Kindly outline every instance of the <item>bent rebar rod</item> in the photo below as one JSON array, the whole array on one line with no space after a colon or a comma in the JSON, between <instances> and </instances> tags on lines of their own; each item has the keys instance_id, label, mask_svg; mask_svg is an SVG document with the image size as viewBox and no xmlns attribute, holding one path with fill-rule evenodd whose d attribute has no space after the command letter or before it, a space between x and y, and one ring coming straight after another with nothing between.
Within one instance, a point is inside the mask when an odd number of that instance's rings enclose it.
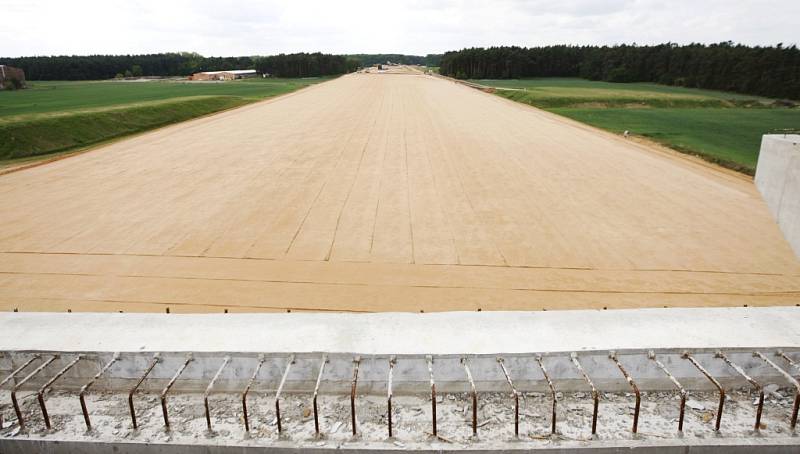
<instances>
[{"instance_id":1,"label":"bent rebar rod","mask_svg":"<svg viewBox=\"0 0 800 454\"><path fill-rule=\"evenodd\" d=\"M461 361L471 388L472 404L472 427L473 437L477 437L477 393L473 378L466 358L462 358Z\"/></svg>"},{"instance_id":2,"label":"bent rebar rod","mask_svg":"<svg viewBox=\"0 0 800 454\"><path fill-rule=\"evenodd\" d=\"M609 357L615 363L622 373L628 383L633 389L635 393L635 403L632 433L637 433L638 427L639 411L640 413L641 396L639 388L631 376L630 376L621 363L618 358L616 352L610 352Z\"/></svg>"},{"instance_id":3,"label":"bent rebar rod","mask_svg":"<svg viewBox=\"0 0 800 454\"><path fill-rule=\"evenodd\" d=\"M542 355L537 355L536 360L540 367L545 379L546 380L551 391L552 399L551 429L551 434L556 434L557 400L558 402L556 390L543 363Z\"/></svg>"},{"instance_id":4,"label":"bent rebar rod","mask_svg":"<svg viewBox=\"0 0 800 454\"><path fill-rule=\"evenodd\" d=\"M136 391L144 381L156 365L161 361L160 357L160 353L155 353L149 365L143 374L132 389L128 392L128 400L130 413L132 421L133 429L137 431L138 427L133 399L133 396Z\"/></svg>"},{"instance_id":5,"label":"bent rebar rod","mask_svg":"<svg viewBox=\"0 0 800 454\"><path fill-rule=\"evenodd\" d=\"M589 385L591 389L593 400L592 434L592 435L596 435L596 430L598 417L599 403L599 393L592 381L580 363L576 352L571 352L570 358L585 380Z\"/></svg>"},{"instance_id":6,"label":"bent rebar rod","mask_svg":"<svg viewBox=\"0 0 800 454\"><path fill-rule=\"evenodd\" d=\"M325 368L325 366L328 362L328 358L325 353L322 357L317 379L314 390L312 403L313 407L314 420L315 428L315 432L316 436L320 435L319 423L318 410L317 400L321 383L322 378Z\"/></svg>"},{"instance_id":7,"label":"bent rebar rod","mask_svg":"<svg viewBox=\"0 0 800 454\"><path fill-rule=\"evenodd\" d=\"M92 430L88 409L85 400L85 394L89 389L115 362L119 360L120 355L117 351L113 356L111 360L103 366L99 372L87 383L80 389L79 395L79 399L85 423L88 431Z\"/></svg>"},{"instance_id":8,"label":"bent rebar rod","mask_svg":"<svg viewBox=\"0 0 800 454\"><path fill-rule=\"evenodd\" d=\"M666 367L666 366L657 359L655 354L652 350L648 352L648 358L652 360L660 368L679 390L680 396L680 403L678 427L678 431L682 433L685 413L685 406L688 393L680 383Z\"/></svg>"},{"instance_id":9,"label":"bent rebar rod","mask_svg":"<svg viewBox=\"0 0 800 454\"><path fill-rule=\"evenodd\" d=\"M356 408L355 404L356 398L357 382L358 378L359 368L361 360L361 356L356 356L353 360L353 376L351 384L350 402L351 408L351 420L352 434L354 438L357 434L356 421Z\"/></svg>"},{"instance_id":10,"label":"bent rebar rod","mask_svg":"<svg viewBox=\"0 0 800 454\"><path fill-rule=\"evenodd\" d=\"M276 419L277 426L279 435L282 431L282 427L280 409L280 404L279 406L281 392L286 381L291 367L295 362L295 355L290 355L288 363L283 375L277 391L275 397Z\"/></svg>"},{"instance_id":11,"label":"bent rebar rod","mask_svg":"<svg viewBox=\"0 0 800 454\"><path fill-rule=\"evenodd\" d=\"M167 385L162 391L160 397L162 411L165 425L165 429L168 433L171 430L168 416L167 403L167 394L176 381L186 368L191 361L193 361L193 357L192 353L189 353L186 358L184 362L171 379Z\"/></svg>"},{"instance_id":12,"label":"bent rebar rod","mask_svg":"<svg viewBox=\"0 0 800 454\"><path fill-rule=\"evenodd\" d=\"M247 405L247 396L252 386L256 379L263 364L265 360L265 356L261 353L258 358L258 362L256 367L247 385L242 394L242 402L245 431L249 433L250 428L249 423Z\"/></svg>"},{"instance_id":13,"label":"bent rebar rod","mask_svg":"<svg viewBox=\"0 0 800 454\"><path fill-rule=\"evenodd\" d=\"M497 361L505 377L508 384L511 389L515 404L514 425L514 431L515 437L519 437L519 393L516 389L510 376L504 364L504 359L498 356Z\"/></svg>"},{"instance_id":14,"label":"bent rebar rod","mask_svg":"<svg viewBox=\"0 0 800 454\"><path fill-rule=\"evenodd\" d=\"M392 415L392 400L393 394L392 390L393 370L394 366L396 362L396 357L392 356L389 361L388 380L387 392L388 420L388 434L389 438L393 438Z\"/></svg>"},{"instance_id":15,"label":"bent rebar rod","mask_svg":"<svg viewBox=\"0 0 800 454\"><path fill-rule=\"evenodd\" d=\"M217 371L209 384L206 389L204 395L204 403L207 426L208 431L212 431L212 426L208 399L214 385L220 375L224 369L230 361L230 356L226 356L224 359L222 364Z\"/></svg>"},{"instance_id":16,"label":"bent rebar rod","mask_svg":"<svg viewBox=\"0 0 800 454\"><path fill-rule=\"evenodd\" d=\"M426 355L426 359L430 378L431 393L432 419L432 432L434 437L438 437L437 426L437 420L436 397L436 391L433 370L433 359L432 355Z\"/></svg>"},{"instance_id":17,"label":"bent rebar rod","mask_svg":"<svg viewBox=\"0 0 800 454\"><path fill-rule=\"evenodd\" d=\"M788 362L791 367L795 368L799 373L800 371L800 364L799 364L793 360L781 350L780 349L777 353L776 351L776 356L778 356Z\"/></svg>"},{"instance_id":18,"label":"bent rebar rod","mask_svg":"<svg viewBox=\"0 0 800 454\"><path fill-rule=\"evenodd\" d=\"M788 381L795 386L796 392L790 424L791 430L795 429L798 417L798 411L800 408L800 382L799 382L787 372L765 356L759 352L755 352L753 356L759 357L777 371Z\"/></svg>"},{"instance_id":19,"label":"bent rebar rod","mask_svg":"<svg viewBox=\"0 0 800 454\"><path fill-rule=\"evenodd\" d=\"M37 393L37 397L42 413L46 428L49 430L51 429L51 424L48 412L46 408L44 397L45 392L62 376L80 361L84 355L78 354L75 359L68 364L42 386Z\"/></svg>"},{"instance_id":20,"label":"bent rebar rod","mask_svg":"<svg viewBox=\"0 0 800 454\"><path fill-rule=\"evenodd\" d=\"M683 358L691 362L708 380L712 382L718 390L720 396L715 427L715 431L719 431L720 429L722 415L726 396L725 391L722 385L686 350L682 355Z\"/></svg>"},{"instance_id":21,"label":"bent rebar rod","mask_svg":"<svg viewBox=\"0 0 800 454\"><path fill-rule=\"evenodd\" d=\"M19 367L13 371L4 379L0 383L0 387L1 387L10 381L19 373L23 370L35 360L42 356L39 354L35 354ZM2 409L4 406L0 407L0 429L3 429L3 413Z\"/></svg>"},{"instance_id":22,"label":"bent rebar rod","mask_svg":"<svg viewBox=\"0 0 800 454\"><path fill-rule=\"evenodd\" d=\"M38 374L59 357L58 355L52 356L19 382L13 387L11 394L12 403L14 407L17 418L20 428L20 432L24 432L26 430L24 420L16 395L21 386Z\"/></svg>"},{"instance_id":23,"label":"bent rebar rod","mask_svg":"<svg viewBox=\"0 0 800 454\"><path fill-rule=\"evenodd\" d=\"M0 387L4 386L4 385L10 381L19 373L23 370L34 361L42 356L39 354L34 354L33 356L20 366L16 369L11 372L7 377L0 382Z\"/></svg>"},{"instance_id":24,"label":"bent rebar rod","mask_svg":"<svg viewBox=\"0 0 800 454\"><path fill-rule=\"evenodd\" d=\"M723 351L718 350L715 355L717 357L721 359L738 373L754 387L759 391L759 397L754 428L755 432L760 430L760 423L763 409L764 393L762 386L753 379L739 366L731 361Z\"/></svg>"}]
</instances>

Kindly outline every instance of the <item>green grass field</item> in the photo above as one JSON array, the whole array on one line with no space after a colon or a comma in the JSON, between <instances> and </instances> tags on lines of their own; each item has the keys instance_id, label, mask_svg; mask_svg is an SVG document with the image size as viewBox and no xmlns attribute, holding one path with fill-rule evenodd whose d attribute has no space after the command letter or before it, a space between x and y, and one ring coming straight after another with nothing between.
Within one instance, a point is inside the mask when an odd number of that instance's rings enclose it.
<instances>
[{"instance_id":1,"label":"green grass field","mask_svg":"<svg viewBox=\"0 0 800 454\"><path fill-rule=\"evenodd\" d=\"M708 160L748 174L754 173L762 134L778 129L800 129L800 108L783 107L769 99L732 93L641 83L622 84L572 79L553 78L548 79L500 80L472 80L485 86L501 88L494 93L509 99L533 105L576 120L617 133L627 130L633 134L642 136L683 152L698 155Z\"/></svg>"},{"instance_id":2,"label":"green grass field","mask_svg":"<svg viewBox=\"0 0 800 454\"><path fill-rule=\"evenodd\" d=\"M220 83L172 81L129 82L115 81L67 82L29 82L29 89L14 91L0 91L0 162L10 164L44 155L82 148L102 142L246 104L293 91L328 78L309 79L251 79Z\"/></svg>"}]
</instances>

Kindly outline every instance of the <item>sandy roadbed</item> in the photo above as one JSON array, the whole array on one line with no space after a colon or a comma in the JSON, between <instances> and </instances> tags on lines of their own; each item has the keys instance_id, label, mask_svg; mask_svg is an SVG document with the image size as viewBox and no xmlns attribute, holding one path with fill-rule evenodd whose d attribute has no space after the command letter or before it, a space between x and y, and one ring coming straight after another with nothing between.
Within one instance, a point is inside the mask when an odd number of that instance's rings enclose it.
<instances>
[{"instance_id":1,"label":"sandy roadbed","mask_svg":"<svg viewBox=\"0 0 800 454\"><path fill-rule=\"evenodd\" d=\"M672 156L644 151L641 146L451 82L419 74L353 74L272 102L260 103L135 137L91 152L0 177L0 310L43 310L204 311L279 310L407 311L589 308L800 304L800 267L752 183Z\"/></svg>"}]
</instances>

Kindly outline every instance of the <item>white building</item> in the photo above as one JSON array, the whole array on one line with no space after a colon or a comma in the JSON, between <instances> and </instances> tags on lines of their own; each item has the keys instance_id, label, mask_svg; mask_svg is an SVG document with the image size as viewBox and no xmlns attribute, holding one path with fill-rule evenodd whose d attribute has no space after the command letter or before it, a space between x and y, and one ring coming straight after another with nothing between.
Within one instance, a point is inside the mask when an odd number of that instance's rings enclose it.
<instances>
[{"instance_id":1,"label":"white building","mask_svg":"<svg viewBox=\"0 0 800 454\"><path fill-rule=\"evenodd\" d=\"M197 80L202 81L217 80L221 81L255 77L257 77L259 73L254 69L249 70L238 70L216 71L199 72L190 76L190 80Z\"/></svg>"}]
</instances>

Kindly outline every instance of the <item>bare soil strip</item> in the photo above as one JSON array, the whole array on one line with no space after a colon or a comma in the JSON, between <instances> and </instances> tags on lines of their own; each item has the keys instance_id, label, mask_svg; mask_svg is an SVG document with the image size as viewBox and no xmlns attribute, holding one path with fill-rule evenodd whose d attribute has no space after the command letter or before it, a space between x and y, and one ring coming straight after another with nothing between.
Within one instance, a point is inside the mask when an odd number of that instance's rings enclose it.
<instances>
[{"instance_id":1,"label":"bare soil strip","mask_svg":"<svg viewBox=\"0 0 800 454\"><path fill-rule=\"evenodd\" d=\"M683 159L643 150L643 146L444 80L419 74L353 74L271 102L260 103L113 143L99 150L0 176L0 309L39 310L179 311L190 312L289 310L370 311L509 310L683 306L780 305L800 304L800 267L752 183Z\"/></svg>"}]
</instances>

